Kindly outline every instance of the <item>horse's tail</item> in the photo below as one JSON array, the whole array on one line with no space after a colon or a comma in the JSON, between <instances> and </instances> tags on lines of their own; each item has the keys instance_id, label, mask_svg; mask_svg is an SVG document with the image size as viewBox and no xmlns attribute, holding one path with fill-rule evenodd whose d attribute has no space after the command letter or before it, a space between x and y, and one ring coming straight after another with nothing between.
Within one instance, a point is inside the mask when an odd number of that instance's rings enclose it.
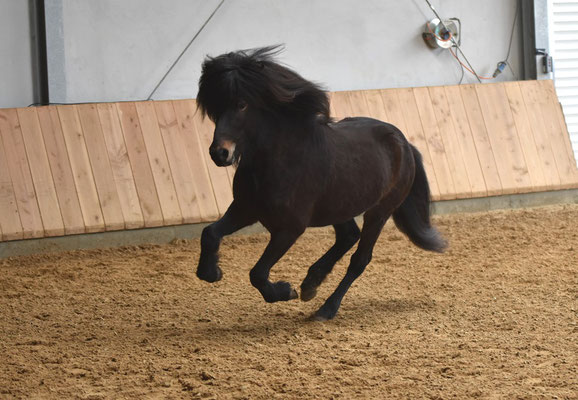
<instances>
[{"instance_id":1,"label":"horse's tail","mask_svg":"<svg viewBox=\"0 0 578 400\"><path fill-rule=\"evenodd\" d=\"M394 221L399 230L403 232L417 246L425 250L439 252L443 252L447 244L435 227L431 226L430 213L430 207L431 199L429 186L421 155L415 147L410 145L412 150L415 162L415 177L409 194L401 205L394 211L393 216Z\"/></svg>"}]
</instances>

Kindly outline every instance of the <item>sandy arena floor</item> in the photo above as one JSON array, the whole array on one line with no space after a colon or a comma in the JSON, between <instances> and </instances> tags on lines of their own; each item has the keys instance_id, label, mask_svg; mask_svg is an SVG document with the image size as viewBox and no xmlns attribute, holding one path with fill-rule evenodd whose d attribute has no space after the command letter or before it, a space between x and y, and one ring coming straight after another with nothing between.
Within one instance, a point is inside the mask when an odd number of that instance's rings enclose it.
<instances>
[{"instance_id":1,"label":"sandy arena floor","mask_svg":"<svg viewBox=\"0 0 578 400\"><path fill-rule=\"evenodd\" d=\"M199 241L98 251L83 251L0 260L0 398L78 398L89 399L134 398L296 399L487 398L522 399L545 398L576 399L578 391L578 204L535 209L437 217L435 222L451 243L446 255L426 253L413 246L389 222L377 244L372 263L349 292L336 319L325 323L307 321L343 276L347 262L340 261L313 301L266 304L250 285L248 273L267 242L267 234L226 238L222 246L223 280L213 285L198 280L193 272L199 252ZM273 270L272 279L286 279L299 286L308 266L333 243L332 229L309 230Z\"/></svg>"}]
</instances>

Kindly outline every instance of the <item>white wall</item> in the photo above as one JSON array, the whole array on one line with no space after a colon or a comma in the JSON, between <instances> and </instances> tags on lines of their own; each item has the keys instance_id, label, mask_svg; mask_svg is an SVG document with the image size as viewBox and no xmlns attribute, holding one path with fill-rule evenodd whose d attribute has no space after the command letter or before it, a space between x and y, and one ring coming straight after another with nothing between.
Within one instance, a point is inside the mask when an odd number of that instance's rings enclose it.
<instances>
[{"instance_id":1,"label":"white wall","mask_svg":"<svg viewBox=\"0 0 578 400\"><path fill-rule=\"evenodd\" d=\"M29 106L34 101L32 71L30 32L28 1L20 0L0 0L0 108Z\"/></svg>"},{"instance_id":2,"label":"white wall","mask_svg":"<svg viewBox=\"0 0 578 400\"><path fill-rule=\"evenodd\" d=\"M286 50L281 59L306 77L324 84L329 90L337 90L456 84L462 74L458 64L448 51L432 51L425 46L421 38L424 22L434 16L423 0L388 1L384 0L226 0L222 6L152 98L158 99L195 97L201 62L206 54L217 55L226 51L285 42ZM167 70L217 5L220 0L109 0L89 1L67 0L46 0L50 25L48 29L51 102L113 101L118 100L146 99ZM480 75L492 75L498 61L505 58L517 0L432 0L443 17L458 17L463 21L462 42L464 51ZM521 47L519 29L516 29L510 60L517 74L521 76ZM507 68L498 80L513 80L512 74ZM475 82L474 78L467 72L465 81Z\"/></svg>"}]
</instances>

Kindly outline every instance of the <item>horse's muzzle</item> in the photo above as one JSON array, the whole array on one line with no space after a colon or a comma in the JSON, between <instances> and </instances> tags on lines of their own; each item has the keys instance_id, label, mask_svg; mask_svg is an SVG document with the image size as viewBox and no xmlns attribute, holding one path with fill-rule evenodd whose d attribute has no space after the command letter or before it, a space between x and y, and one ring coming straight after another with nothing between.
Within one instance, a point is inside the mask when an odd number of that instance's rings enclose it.
<instances>
[{"instance_id":1,"label":"horse's muzzle","mask_svg":"<svg viewBox=\"0 0 578 400\"><path fill-rule=\"evenodd\" d=\"M211 144L209 151L211 157L217 166L229 166L233 164L234 158L235 144L229 141L225 141L220 145L215 146Z\"/></svg>"}]
</instances>

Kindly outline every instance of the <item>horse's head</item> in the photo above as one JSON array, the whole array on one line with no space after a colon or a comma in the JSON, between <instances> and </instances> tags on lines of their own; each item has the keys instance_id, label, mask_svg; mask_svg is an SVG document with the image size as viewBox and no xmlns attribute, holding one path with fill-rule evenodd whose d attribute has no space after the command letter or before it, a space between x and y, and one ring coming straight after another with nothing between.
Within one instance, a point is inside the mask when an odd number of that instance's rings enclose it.
<instances>
[{"instance_id":1,"label":"horse's head","mask_svg":"<svg viewBox=\"0 0 578 400\"><path fill-rule=\"evenodd\" d=\"M329 121L329 103L326 93L315 84L306 80L290 69L275 62L274 57L282 49L279 45L263 48L226 53L217 57L207 57L203 63L197 98L198 109L215 123L214 138L209 150L213 161L219 166L226 166L238 162L248 148L257 145L261 134L277 134L281 129L275 129L290 121L293 125L301 121ZM266 126L275 123L276 127Z\"/></svg>"},{"instance_id":2,"label":"horse's head","mask_svg":"<svg viewBox=\"0 0 578 400\"><path fill-rule=\"evenodd\" d=\"M209 149L210 156L217 166L228 166L239 161L239 157L246 134L245 130L247 125L248 103L240 99L236 105L228 108L214 120L215 124L214 137Z\"/></svg>"}]
</instances>

